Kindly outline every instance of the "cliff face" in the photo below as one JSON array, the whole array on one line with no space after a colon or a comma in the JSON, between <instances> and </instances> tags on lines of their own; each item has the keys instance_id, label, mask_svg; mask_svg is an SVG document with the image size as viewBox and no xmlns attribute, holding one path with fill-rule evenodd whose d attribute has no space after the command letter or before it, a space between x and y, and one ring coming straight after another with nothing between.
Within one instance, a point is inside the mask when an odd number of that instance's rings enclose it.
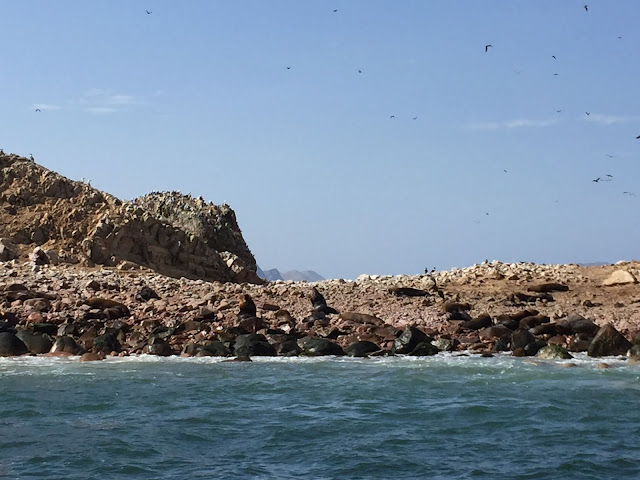
<instances>
[{"instance_id":1,"label":"cliff face","mask_svg":"<svg viewBox=\"0 0 640 480\"><path fill-rule=\"evenodd\" d=\"M52 263L74 263L135 268L136 264L168 276L226 282L243 282L262 283L256 274L256 262L243 238L232 209L228 205L218 206L177 193L154 193L126 203L87 184L70 180L23 157L1 154L0 159L0 235L3 239L0 254L5 260L12 257L25 258L39 245Z\"/></svg>"}]
</instances>

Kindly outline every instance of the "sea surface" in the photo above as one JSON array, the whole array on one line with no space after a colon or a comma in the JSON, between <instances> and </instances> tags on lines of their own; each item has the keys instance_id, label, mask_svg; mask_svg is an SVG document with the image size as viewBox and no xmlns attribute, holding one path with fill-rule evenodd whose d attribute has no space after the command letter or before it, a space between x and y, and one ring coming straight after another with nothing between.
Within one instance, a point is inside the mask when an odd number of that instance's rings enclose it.
<instances>
[{"instance_id":1,"label":"sea surface","mask_svg":"<svg viewBox=\"0 0 640 480\"><path fill-rule=\"evenodd\" d=\"M569 369L564 362L538 361L509 357L440 356L424 358L353 359L339 358L258 359L250 363L223 363L218 359L161 358L146 356L90 363L48 358L0 358L0 478L27 479L423 479L640 479L640 366L626 365L622 359L605 359L611 368L598 368L599 361L580 356Z\"/></svg>"}]
</instances>

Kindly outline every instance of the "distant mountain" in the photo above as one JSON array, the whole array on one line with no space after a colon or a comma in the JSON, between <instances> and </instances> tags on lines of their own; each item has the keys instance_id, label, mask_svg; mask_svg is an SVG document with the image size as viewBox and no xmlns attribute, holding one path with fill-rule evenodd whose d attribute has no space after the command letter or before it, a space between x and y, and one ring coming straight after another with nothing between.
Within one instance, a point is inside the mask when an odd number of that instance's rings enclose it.
<instances>
[{"instance_id":1,"label":"distant mountain","mask_svg":"<svg viewBox=\"0 0 640 480\"><path fill-rule=\"evenodd\" d=\"M263 270L258 266L257 273L259 277L269 281L285 280L315 282L324 280L324 278L316 272L311 270L307 270L303 271L293 270L282 273L277 269Z\"/></svg>"}]
</instances>

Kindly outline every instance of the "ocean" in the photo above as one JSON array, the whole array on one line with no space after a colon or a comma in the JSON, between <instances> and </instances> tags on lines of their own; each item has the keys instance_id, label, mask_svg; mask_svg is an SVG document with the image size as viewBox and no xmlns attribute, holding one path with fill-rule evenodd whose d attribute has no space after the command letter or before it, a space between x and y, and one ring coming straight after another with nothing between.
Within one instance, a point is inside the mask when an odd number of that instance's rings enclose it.
<instances>
[{"instance_id":1,"label":"ocean","mask_svg":"<svg viewBox=\"0 0 640 480\"><path fill-rule=\"evenodd\" d=\"M422 358L256 358L254 362L222 362L218 359L141 356L87 363L61 358L24 357L0 359L0 478L21 479L436 479L599 479L640 478L640 367L618 359L605 359L611 368L598 368L599 361L580 356L575 360L559 362L502 356L490 357L442 355Z\"/></svg>"}]
</instances>

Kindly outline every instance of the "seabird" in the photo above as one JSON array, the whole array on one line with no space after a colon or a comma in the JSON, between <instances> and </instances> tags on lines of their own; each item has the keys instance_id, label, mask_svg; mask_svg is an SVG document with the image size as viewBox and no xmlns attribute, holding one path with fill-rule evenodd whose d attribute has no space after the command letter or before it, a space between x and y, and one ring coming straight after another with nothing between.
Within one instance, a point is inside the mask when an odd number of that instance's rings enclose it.
<instances>
[{"instance_id":1,"label":"seabird","mask_svg":"<svg viewBox=\"0 0 640 480\"><path fill-rule=\"evenodd\" d=\"M29 159L33 162L35 161L33 156L31 153Z\"/></svg>"},{"instance_id":2,"label":"seabird","mask_svg":"<svg viewBox=\"0 0 640 480\"><path fill-rule=\"evenodd\" d=\"M640 135L639 134L636 138L636 139L640 139Z\"/></svg>"},{"instance_id":3,"label":"seabird","mask_svg":"<svg viewBox=\"0 0 640 480\"><path fill-rule=\"evenodd\" d=\"M36 107L35 112L41 112L41 109L37 108Z\"/></svg>"},{"instance_id":4,"label":"seabird","mask_svg":"<svg viewBox=\"0 0 640 480\"><path fill-rule=\"evenodd\" d=\"M485 52L487 52L489 47L493 47L494 46L490 44L486 44L488 45L485 45Z\"/></svg>"},{"instance_id":5,"label":"seabird","mask_svg":"<svg viewBox=\"0 0 640 480\"><path fill-rule=\"evenodd\" d=\"M333 12L334 13L338 12L338 9L334 9Z\"/></svg>"},{"instance_id":6,"label":"seabird","mask_svg":"<svg viewBox=\"0 0 640 480\"><path fill-rule=\"evenodd\" d=\"M416 120L417 120L418 117L416 116L411 119Z\"/></svg>"},{"instance_id":7,"label":"seabird","mask_svg":"<svg viewBox=\"0 0 640 480\"><path fill-rule=\"evenodd\" d=\"M631 196L636 197L636 195L634 193L626 191L624 191L623 194Z\"/></svg>"},{"instance_id":8,"label":"seabird","mask_svg":"<svg viewBox=\"0 0 640 480\"><path fill-rule=\"evenodd\" d=\"M608 177L613 178L613 175L607 174L605 175Z\"/></svg>"},{"instance_id":9,"label":"seabird","mask_svg":"<svg viewBox=\"0 0 640 480\"><path fill-rule=\"evenodd\" d=\"M599 177L593 180L591 181L597 183L602 179Z\"/></svg>"},{"instance_id":10,"label":"seabird","mask_svg":"<svg viewBox=\"0 0 640 480\"><path fill-rule=\"evenodd\" d=\"M553 57L551 58L556 59L556 56L554 55L551 56Z\"/></svg>"},{"instance_id":11,"label":"seabird","mask_svg":"<svg viewBox=\"0 0 640 480\"><path fill-rule=\"evenodd\" d=\"M561 113L562 112L561 108L560 110L556 110L556 113Z\"/></svg>"},{"instance_id":12,"label":"seabird","mask_svg":"<svg viewBox=\"0 0 640 480\"><path fill-rule=\"evenodd\" d=\"M390 119L394 119L395 117L395 115L390 115Z\"/></svg>"},{"instance_id":13,"label":"seabird","mask_svg":"<svg viewBox=\"0 0 640 480\"><path fill-rule=\"evenodd\" d=\"M148 15L152 14L152 11L146 10L145 10Z\"/></svg>"},{"instance_id":14,"label":"seabird","mask_svg":"<svg viewBox=\"0 0 640 480\"><path fill-rule=\"evenodd\" d=\"M289 66L287 66L286 69L289 70L292 68Z\"/></svg>"},{"instance_id":15,"label":"seabird","mask_svg":"<svg viewBox=\"0 0 640 480\"><path fill-rule=\"evenodd\" d=\"M588 5L585 4L584 7L585 11L588 11Z\"/></svg>"},{"instance_id":16,"label":"seabird","mask_svg":"<svg viewBox=\"0 0 640 480\"><path fill-rule=\"evenodd\" d=\"M505 169L502 170L504 171L502 172L507 173L507 170Z\"/></svg>"},{"instance_id":17,"label":"seabird","mask_svg":"<svg viewBox=\"0 0 640 480\"><path fill-rule=\"evenodd\" d=\"M588 117L590 114L590 112L585 112L585 113Z\"/></svg>"},{"instance_id":18,"label":"seabird","mask_svg":"<svg viewBox=\"0 0 640 480\"><path fill-rule=\"evenodd\" d=\"M615 158L615 155L607 154L605 155L609 158Z\"/></svg>"},{"instance_id":19,"label":"seabird","mask_svg":"<svg viewBox=\"0 0 640 480\"><path fill-rule=\"evenodd\" d=\"M359 69L358 68L358 73L360 74L363 72Z\"/></svg>"},{"instance_id":20,"label":"seabird","mask_svg":"<svg viewBox=\"0 0 640 480\"><path fill-rule=\"evenodd\" d=\"M558 76L559 74L558 73L554 73L554 76Z\"/></svg>"}]
</instances>

